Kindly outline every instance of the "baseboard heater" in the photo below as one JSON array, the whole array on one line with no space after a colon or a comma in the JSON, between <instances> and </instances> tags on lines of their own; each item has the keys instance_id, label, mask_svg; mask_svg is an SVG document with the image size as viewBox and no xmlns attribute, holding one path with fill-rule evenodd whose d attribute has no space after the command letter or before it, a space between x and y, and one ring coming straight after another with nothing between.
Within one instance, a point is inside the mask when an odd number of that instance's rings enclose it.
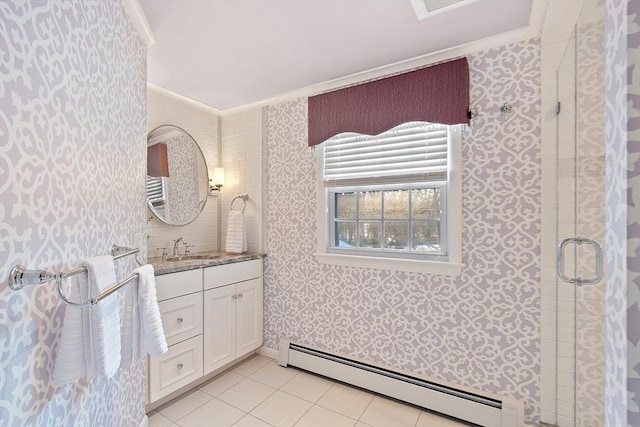
<instances>
[{"instance_id":1,"label":"baseboard heater","mask_svg":"<svg viewBox=\"0 0 640 427\"><path fill-rule=\"evenodd\" d=\"M499 427L521 427L524 423L524 410L523 403L517 400L475 390L439 380L378 365L365 361L343 356L327 350L314 348L282 339L280 344L278 362L282 366L291 366L402 401L429 410L482 426Z\"/></svg>"}]
</instances>

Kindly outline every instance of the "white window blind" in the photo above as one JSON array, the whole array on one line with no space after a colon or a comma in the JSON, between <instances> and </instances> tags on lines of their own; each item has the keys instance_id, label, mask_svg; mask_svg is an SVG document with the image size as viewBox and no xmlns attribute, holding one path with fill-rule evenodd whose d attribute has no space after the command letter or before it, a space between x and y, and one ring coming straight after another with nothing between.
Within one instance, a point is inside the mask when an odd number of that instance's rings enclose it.
<instances>
[{"instance_id":1,"label":"white window blind","mask_svg":"<svg viewBox=\"0 0 640 427\"><path fill-rule=\"evenodd\" d=\"M165 203L165 189L162 177L156 177L146 176L147 186L147 196L148 202L152 204L157 210L163 210Z\"/></svg>"},{"instance_id":2,"label":"white window blind","mask_svg":"<svg viewBox=\"0 0 640 427\"><path fill-rule=\"evenodd\" d=\"M326 141L324 145L324 181L326 187L349 186L365 184L390 184L397 183L446 181L447 177L449 126L422 122L409 122L376 136L370 136L352 133L338 135Z\"/></svg>"}]
</instances>

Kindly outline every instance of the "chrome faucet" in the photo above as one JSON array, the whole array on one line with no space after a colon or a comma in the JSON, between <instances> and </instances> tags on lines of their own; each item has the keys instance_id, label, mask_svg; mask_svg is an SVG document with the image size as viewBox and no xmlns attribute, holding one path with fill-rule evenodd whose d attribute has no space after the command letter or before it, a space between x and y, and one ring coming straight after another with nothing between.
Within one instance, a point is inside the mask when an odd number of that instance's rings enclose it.
<instances>
[{"instance_id":1,"label":"chrome faucet","mask_svg":"<svg viewBox=\"0 0 640 427\"><path fill-rule=\"evenodd\" d=\"M175 257L179 256L178 247L179 249L179 243L182 242L185 246L186 244L184 241L183 237L180 237L174 241L173 253L172 256Z\"/></svg>"}]
</instances>

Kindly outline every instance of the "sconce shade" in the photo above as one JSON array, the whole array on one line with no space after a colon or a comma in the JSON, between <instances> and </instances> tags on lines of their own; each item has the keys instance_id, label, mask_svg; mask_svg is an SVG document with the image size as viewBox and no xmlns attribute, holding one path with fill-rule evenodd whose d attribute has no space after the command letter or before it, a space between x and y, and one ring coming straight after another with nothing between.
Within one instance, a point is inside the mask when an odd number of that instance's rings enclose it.
<instances>
[{"instance_id":1,"label":"sconce shade","mask_svg":"<svg viewBox=\"0 0 640 427\"><path fill-rule=\"evenodd\" d=\"M213 173L212 184L217 187L222 187L224 184L224 168L218 167L217 167L213 169Z\"/></svg>"},{"instance_id":2,"label":"sconce shade","mask_svg":"<svg viewBox=\"0 0 640 427\"><path fill-rule=\"evenodd\" d=\"M147 147L147 175L153 177L169 177L169 172L167 150L167 145L163 143L158 143Z\"/></svg>"}]
</instances>

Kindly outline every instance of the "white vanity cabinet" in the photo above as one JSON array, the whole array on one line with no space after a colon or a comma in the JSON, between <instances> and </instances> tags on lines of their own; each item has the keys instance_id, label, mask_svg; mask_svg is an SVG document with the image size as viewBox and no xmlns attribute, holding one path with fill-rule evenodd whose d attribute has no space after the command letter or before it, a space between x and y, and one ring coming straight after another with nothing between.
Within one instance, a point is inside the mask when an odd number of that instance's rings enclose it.
<instances>
[{"instance_id":1,"label":"white vanity cabinet","mask_svg":"<svg viewBox=\"0 0 640 427\"><path fill-rule=\"evenodd\" d=\"M205 375L212 372L237 359L253 351L262 345L263 337L263 293L262 260L253 260L245 262L206 268L204 270L204 322L206 326L204 333L204 371Z\"/></svg>"},{"instance_id":2,"label":"white vanity cabinet","mask_svg":"<svg viewBox=\"0 0 640 427\"><path fill-rule=\"evenodd\" d=\"M162 320L163 327L169 348L168 352L163 355L149 358L149 377L148 392L149 401L153 402L189 384L203 375L203 348L202 333L203 329L202 314L202 269L198 269L157 276L156 281L156 292Z\"/></svg>"},{"instance_id":3,"label":"white vanity cabinet","mask_svg":"<svg viewBox=\"0 0 640 427\"><path fill-rule=\"evenodd\" d=\"M263 259L250 260L160 275L155 277L157 298L169 351L162 356L149 356L148 373L148 402L152 407L160 404L180 393L207 380L207 375L213 376L217 370L254 351L263 344Z\"/></svg>"}]
</instances>

